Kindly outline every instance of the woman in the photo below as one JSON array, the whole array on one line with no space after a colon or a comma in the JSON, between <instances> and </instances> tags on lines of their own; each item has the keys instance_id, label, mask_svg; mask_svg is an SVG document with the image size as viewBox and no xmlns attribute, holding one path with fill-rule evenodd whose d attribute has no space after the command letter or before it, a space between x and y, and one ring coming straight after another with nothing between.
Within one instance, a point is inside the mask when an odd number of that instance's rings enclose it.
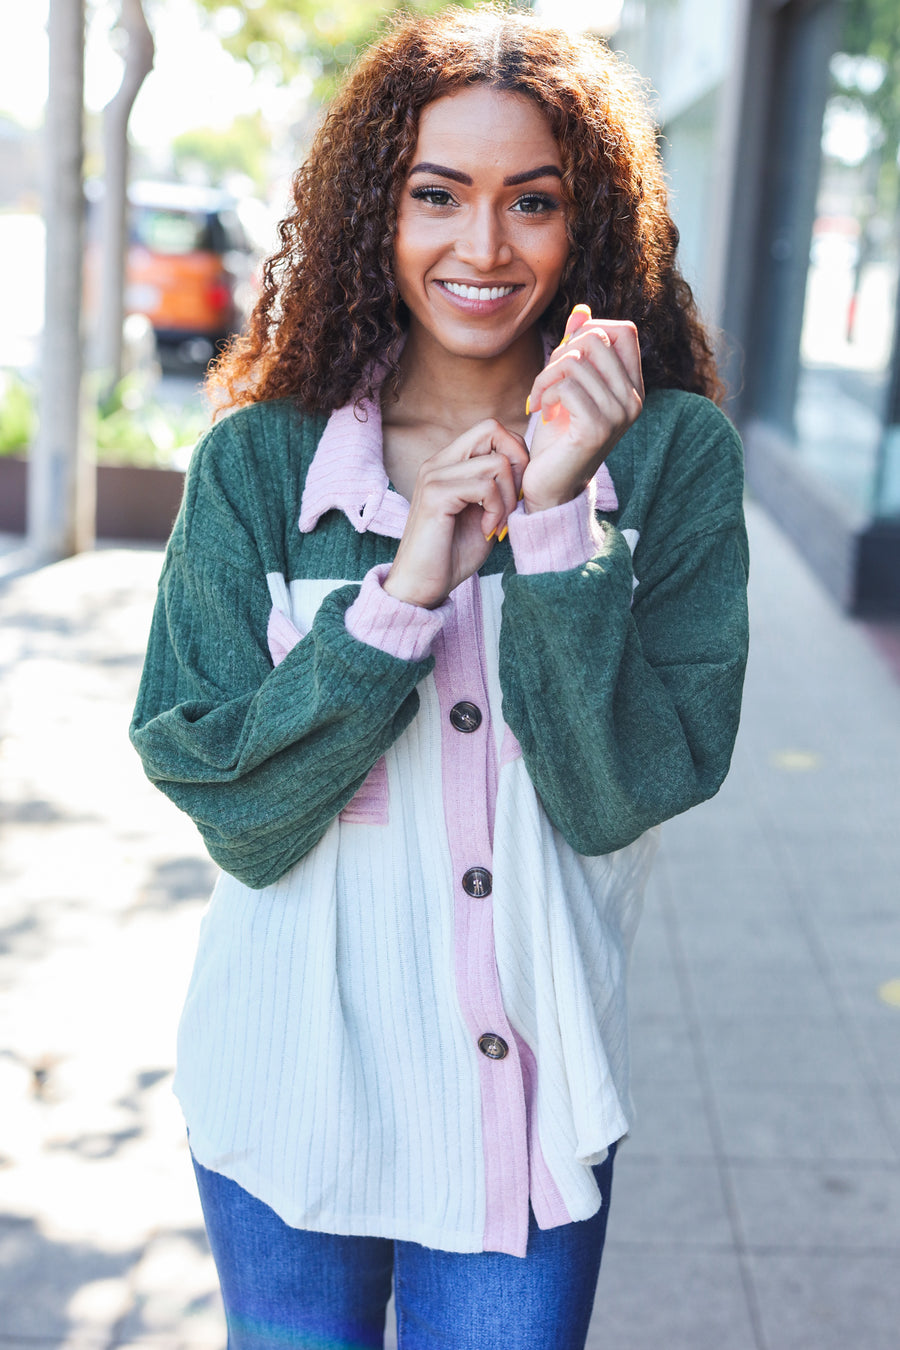
<instances>
[{"instance_id":1,"label":"woman","mask_svg":"<svg viewBox=\"0 0 900 1350\"><path fill-rule=\"evenodd\" d=\"M393 1269L401 1347L583 1347L604 1238L614 1147L630 1127L625 970L659 822L714 794L726 773L737 725L746 640L740 443L714 404L715 368L688 289L680 277L655 142L628 73L603 46L572 40L516 13L490 8L403 21L358 64L315 140L247 335L227 355L214 378L234 411L197 448L167 557L132 734L151 779L195 819L222 873L206 916L180 1033L176 1090L185 1111L209 1236L222 1283L232 1348L381 1345Z\"/></svg>"}]
</instances>

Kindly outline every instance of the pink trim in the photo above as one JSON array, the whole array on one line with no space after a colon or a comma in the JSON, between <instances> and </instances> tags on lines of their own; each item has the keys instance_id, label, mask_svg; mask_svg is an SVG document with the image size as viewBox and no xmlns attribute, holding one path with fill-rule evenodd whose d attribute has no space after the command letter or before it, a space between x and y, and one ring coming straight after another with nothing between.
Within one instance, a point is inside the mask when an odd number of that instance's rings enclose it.
<instances>
[{"instance_id":1,"label":"pink trim","mask_svg":"<svg viewBox=\"0 0 900 1350\"><path fill-rule=\"evenodd\" d=\"M303 634L280 610L273 606L270 612L267 628L267 641L273 665L277 667L284 659L292 648L301 641Z\"/></svg>"},{"instance_id":2,"label":"pink trim","mask_svg":"<svg viewBox=\"0 0 900 1350\"><path fill-rule=\"evenodd\" d=\"M509 535L517 570L520 575L566 571L581 566L598 552L591 495L587 489L574 500L544 511L527 514L521 502L509 519Z\"/></svg>"},{"instance_id":3,"label":"pink trim","mask_svg":"<svg viewBox=\"0 0 900 1350\"><path fill-rule=\"evenodd\" d=\"M613 512L618 510L618 501L616 491L607 465L604 461L598 470L593 480L595 509L607 512Z\"/></svg>"},{"instance_id":4,"label":"pink trim","mask_svg":"<svg viewBox=\"0 0 900 1350\"><path fill-rule=\"evenodd\" d=\"M453 601L449 599L436 609L430 610L400 600L384 591L382 583L390 570L391 563L383 563L374 567L366 574L357 597L345 612L346 630L357 640L380 649L388 654L407 661L420 661L429 654L434 641L453 609Z\"/></svg>"},{"instance_id":5,"label":"pink trim","mask_svg":"<svg viewBox=\"0 0 900 1350\"><path fill-rule=\"evenodd\" d=\"M537 1109L537 1092L538 1078L536 1061L533 1052L527 1043L518 1033L514 1033L522 1065L528 1116L528 1126L531 1202L537 1224L542 1229L555 1227L573 1221L544 1157L540 1144Z\"/></svg>"},{"instance_id":6,"label":"pink trim","mask_svg":"<svg viewBox=\"0 0 900 1350\"><path fill-rule=\"evenodd\" d=\"M350 802L341 812L339 817L342 822L387 825L389 821L389 798L386 762L381 758L373 767ZM280 610L273 606L268 621L267 640L274 667L278 666L288 653L302 638L303 634Z\"/></svg>"},{"instance_id":7,"label":"pink trim","mask_svg":"<svg viewBox=\"0 0 900 1350\"><path fill-rule=\"evenodd\" d=\"M386 826L389 822L389 787L386 761L383 756L374 765L352 799L340 813L339 818L343 824L364 824Z\"/></svg>"},{"instance_id":8,"label":"pink trim","mask_svg":"<svg viewBox=\"0 0 900 1350\"><path fill-rule=\"evenodd\" d=\"M480 584L475 575L454 591L455 610L435 641L435 679L442 716L442 768L444 804L455 887L455 955L457 994L478 1067L481 1094L485 1197L484 1249L525 1256L528 1227L528 1124L522 1069L517 1040L504 1011L495 954L491 897L471 898L462 887L462 877L470 867L492 868L492 828L497 782L497 767L488 696L482 622ZM448 715L455 702L471 701L482 711L482 721L476 732L462 733L454 729ZM504 1060L487 1060L476 1047L480 1036L488 1031L503 1037L510 1051Z\"/></svg>"},{"instance_id":9,"label":"pink trim","mask_svg":"<svg viewBox=\"0 0 900 1350\"><path fill-rule=\"evenodd\" d=\"M508 726L504 726L504 731L500 755L500 768L522 756L522 750L517 738Z\"/></svg>"}]
</instances>

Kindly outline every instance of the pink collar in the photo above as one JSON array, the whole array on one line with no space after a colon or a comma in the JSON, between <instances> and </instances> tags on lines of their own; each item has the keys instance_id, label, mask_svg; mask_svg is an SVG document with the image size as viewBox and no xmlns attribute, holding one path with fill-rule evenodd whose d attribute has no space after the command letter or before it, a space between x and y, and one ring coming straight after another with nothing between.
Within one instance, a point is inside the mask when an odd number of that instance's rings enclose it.
<instances>
[{"instance_id":1,"label":"pink collar","mask_svg":"<svg viewBox=\"0 0 900 1350\"><path fill-rule=\"evenodd\" d=\"M380 405L366 400L357 416L355 404L350 403L332 413L321 438L308 472L302 498L299 530L305 533L312 531L323 514L332 509L342 510L357 532L362 533L370 529L387 537L399 539L402 535L409 509L408 502L389 486L382 455L382 426Z\"/></svg>"},{"instance_id":2,"label":"pink collar","mask_svg":"<svg viewBox=\"0 0 900 1350\"><path fill-rule=\"evenodd\" d=\"M343 511L355 530L360 533L370 530L386 537L400 539L404 530L409 508L407 500L390 487L383 464L381 408L378 402L364 401L358 417L355 404L351 402L331 414L309 469L302 497L299 530L304 533L311 532L325 512L335 509ZM618 499L605 462L594 477L595 505L601 511L618 510ZM538 414L533 414L526 433L526 443L530 444Z\"/></svg>"}]
</instances>

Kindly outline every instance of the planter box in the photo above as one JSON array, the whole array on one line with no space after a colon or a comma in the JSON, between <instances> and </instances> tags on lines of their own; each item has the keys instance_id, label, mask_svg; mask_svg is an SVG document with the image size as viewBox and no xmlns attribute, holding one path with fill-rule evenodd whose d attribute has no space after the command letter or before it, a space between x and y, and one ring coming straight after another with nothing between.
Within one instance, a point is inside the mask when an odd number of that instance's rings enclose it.
<instances>
[{"instance_id":1,"label":"planter box","mask_svg":"<svg viewBox=\"0 0 900 1350\"><path fill-rule=\"evenodd\" d=\"M162 543L168 538L181 502L184 480L183 471L100 464L97 470L97 537ZM0 530L12 533L24 533L26 528L27 500L27 460L0 457Z\"/></svg>"},{"instance_id":2,"label":"planter box","mask_svg":"<svg viewBox=\"0 0 900 1350\"><path fill-rule=\"evenodd\" d=\"M16 534L25 533L26 522L27 461L3 456L0 459L0 531Z\"/></svg>"}]
</instances>

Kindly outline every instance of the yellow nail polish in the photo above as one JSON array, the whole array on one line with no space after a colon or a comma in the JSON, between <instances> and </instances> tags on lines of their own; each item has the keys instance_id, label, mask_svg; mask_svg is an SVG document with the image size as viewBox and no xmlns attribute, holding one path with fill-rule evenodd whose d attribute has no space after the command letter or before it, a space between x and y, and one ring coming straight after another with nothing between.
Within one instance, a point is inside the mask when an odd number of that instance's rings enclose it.
<instances>
[{"instance_id":1,"label":"yellow nail polish","mask_svg":"<svg viewBox=\"0 0 900 1350\"><path fill-rule=\"evenodd\" d=\"M498 542L502 542L506 537L508 533L508 525L505 525L502 529L497 537Z\"/></svg>"},{"instance_id":2,"label":"yellow nail polish","mask_svg":"<svg viewBox=\"0 0 900 1350\"><path fill-rule=\"evenodd\" d=\"M524 500L524 489L520 489L518 496L518 500L520 501Z\"/></svg>"},{"instance_id":3,"label":"yellow nail polish","mask_svg":"<svg viewBox=\"0 0 900 1350\"><path fill-rule=\"evenodd\" d=\"M496 533L496 526L489 535L485 536L485 541L490 542L494 537Z\"/></svg>"},{"instance_id":4,"label":"yellow nail polish","mask_svg":"<svg viewBox=\"0 0 900 1350\"><path fill-rule=\"evenodd\" d=\"M526 399L525 409L526 415L530 415L531 410L530 405L530 394Z\"/></svg>"},{"instance_id":5,"label":"yellow nail polish","mask_svg":"<svg viewBox=\"0 0 900 1350\"><path fill-rule=\"evenodd\" d=\"M591 317L591 309L589 305L582 303L574 306L572 314L580 313L586 314L589 317Z\"/></svg>"}]
</instances>

